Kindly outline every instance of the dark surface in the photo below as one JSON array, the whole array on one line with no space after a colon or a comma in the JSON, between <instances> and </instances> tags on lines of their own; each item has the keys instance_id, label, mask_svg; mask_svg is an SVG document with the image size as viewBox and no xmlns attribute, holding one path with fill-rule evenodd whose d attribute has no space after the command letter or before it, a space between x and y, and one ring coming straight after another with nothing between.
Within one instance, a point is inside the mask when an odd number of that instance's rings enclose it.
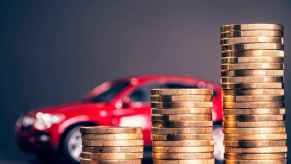
<instances>
[{"instance_id":1,"label":"dark surface","mask_svg":"<svg viewBox=\"0 0 291 164\"><path fill-rule=\"evenodd\" d=\"M281 23L285 26L286 56L287 66L290 62L289 51L291 32L291 2L287 0L278 1L274 0L223 1L203 0L170 0L166 1L146 0L142 1L126 0L119 1L109 0L51 0L47 1L31 0L20 1L2 0L0 4L0 17L1 21L0 30L0 52L1 56L0 65L1 78L0 83L0 129L0 159L4 159L2 163L15 163L22 162L32 157L23 154L16 147L14 140L14 123L20 114L39 107L68 102L80 98L91 88L103 81L134 74L155 73L187 74L218 82L220 65L219 42L219 25L233 23L245 23L260 22ZM286 84L287 108L291 105L289 100L290 90L290 85ZM289 81L290 68L286 69L286 80Z\"/></svg>"}]
</instances>

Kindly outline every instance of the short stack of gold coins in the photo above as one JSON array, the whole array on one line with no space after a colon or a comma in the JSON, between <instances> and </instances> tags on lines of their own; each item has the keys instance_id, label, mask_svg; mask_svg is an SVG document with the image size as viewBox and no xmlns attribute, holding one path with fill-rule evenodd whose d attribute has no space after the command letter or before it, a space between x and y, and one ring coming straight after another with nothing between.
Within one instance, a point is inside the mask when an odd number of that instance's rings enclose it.
<instances>
[{"instance_id":1,"label":"short stack of gold coins","mask_svg":"<svg viewBox=\"0 0 291 164\"><path fill-rule=\"evenodd\" d=\"M213 164L214 162L213 152L212 121L212 91L208 89L191 88L193 89L153 89L151 92L152 120L152 153L153 163L158 164Z\"/></svg>"},{"instance_id":2,"label":"short stack of gold coins","mask_svg":"<svg viewBox=\"0 0 291 164\"><path fill-rule=\"evenodd\" d=\"M274 24L242 24L238 25L225 25L221 27L221 36L220 40L222 53L221 79L224 92L224 134L225 156L225 163L260 164L276 164L287 163L287 145L286 141L287 137L284 121L285 110L284 105L284 95L283 82L284 66L283 62L284 58L283 29L282 25Z\"/></svg>"},{"instance_id":3,"label":"short stack of gold coins","mask_svg":"<svg viewBox=\"0 0 291 164\"><path fill-rule=\"evenodd\" d=\"M82 136L82 152L80 156L80 163L83 164L141 164L143 156L143 140L142 131L140 128L124 127L97 126L92 127L83 127L80 129Z\"/></svg>"}]
</instances>

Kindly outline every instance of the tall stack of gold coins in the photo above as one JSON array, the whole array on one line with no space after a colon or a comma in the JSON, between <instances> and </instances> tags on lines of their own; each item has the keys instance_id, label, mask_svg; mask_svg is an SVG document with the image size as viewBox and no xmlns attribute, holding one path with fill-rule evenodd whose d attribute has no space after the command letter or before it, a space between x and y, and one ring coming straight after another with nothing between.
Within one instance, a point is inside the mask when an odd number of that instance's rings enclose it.
<instances>
[{"instance_id":1,"label":"tall stack of gold coins","mask_svg":"<svg viewBox=\"0 0 291 164\"><path fill-rule=\"evenodd\" d=\"M142 131L140 128L122 127L97 126L95 127L84 127L80 129L82 136L82 152L80 156L80 163L83 164L140 164L143 157L143 142Z\"/></svg>"},{"instance_id":2,"label":"tall stack of gold coins","mask_svg":"<svg viewBox=\"0 0 291 164\"><path fill-rule=\"evenodd\" d=\"M221 68L222 85L224 92L224 129L225 163L272 164L286 163L287 149L286 139L287 139L284 121L285 110L284 105L283 72L284 74L283 27L277 24L241 24L239 25L225 25L221 27L221 41L220 39L222 53Z\"/></svg>"},{"instance_id":3,"label":"tall stack of gold coins","mask_svg":"<svg viewBox=\"0 0 291 164\"><path fill-rule=\"evenodd\" d=\"M213 164L214 162L213 152L212 121L212 116L211 112L213 107L211 99L212 99L212 91L208 89L200 89L153 89L151 92L152 120L153 127L152 128L152 149L153 163L158 164L163 164L161 163L170 164Z\"/></svg>"}]
</instances>

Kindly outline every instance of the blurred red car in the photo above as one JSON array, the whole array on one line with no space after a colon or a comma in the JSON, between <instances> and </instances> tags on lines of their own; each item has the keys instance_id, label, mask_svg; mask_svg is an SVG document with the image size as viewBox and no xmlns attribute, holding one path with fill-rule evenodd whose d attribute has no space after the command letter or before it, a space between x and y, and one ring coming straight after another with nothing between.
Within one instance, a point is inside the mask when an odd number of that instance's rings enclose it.
<instances>
[{"instance_id":1,"label":"blurred red car","mask_svg":"<svg viewBox=\"0 0 291 164\"><path fill-rule=\"evenodd\" d=\"M105 125L142 127L144 130L144 137L145 145L151 146L151 110L149 100L149 93L152 88L210 88L214 90L214 121L222 121L222 93L219 85L213 83L187 76L153 75L146 76L136 76L109 82L105 82L91 91L87 97L77 102L68 104L48 107L39 109L25 114L19 118L16 124L16 130L17 142L19 146L23 151L33 153L39 155L48 153L57 152L63 156L67 160L73 162L77 162L81 149L81 141L79 129L82 126Z\"/></svg>"}]
</instances>

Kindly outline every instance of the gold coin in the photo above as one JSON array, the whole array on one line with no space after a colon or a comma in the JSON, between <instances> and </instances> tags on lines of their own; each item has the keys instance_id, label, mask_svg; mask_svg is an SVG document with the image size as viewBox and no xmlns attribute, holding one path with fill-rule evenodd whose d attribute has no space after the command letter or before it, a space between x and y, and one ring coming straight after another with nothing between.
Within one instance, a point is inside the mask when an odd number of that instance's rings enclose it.
<instances>
[{"instance_id":1,"label":"gold coin","mask_svg":"<svg viewBox=\"0 0 291 164\"><path fill-rule=\"evenodd\" d=\"M250 109L224 109L224 114L227 115L248 115L246 114L253 115L269 115L267 114L272 115L284 115L286 113L286 109L284 108L254 108Z\"/></svg>"},{"instance_id":2,"label":"gold coin","mask_svg":"<svg viewBox=\"0 0 291 164\"><path fill-rule=\"evenodd\" d=\"M190 140L172 141L157 141L153 140L152 142L152 146L157 147L201 147L201 152L213 151L213 141L209 140Z\"/></svg>"},{"instance_id":3,"label":"gold coin","mask_svg":"<svg viewBox=\"0 0 291 164\"><path fill-rule=\"evenodd\" d=\"M284 116L282 115L225 115L224 117L224 121L232 121L230 122L235 121L245 122L260 121L279 121L284 120Z\"/></svg>"},{"instance_id":4,"label":"gold coin","mask_svg":"<svg viewBox=\"0 0 291 164\"><path fill-rule=\"evenodd\" d=\"M224 90L224 94L227 95L277 95L281 96L284 95L284 89L240 89L236 90Z\"/></svg>"},{"instance_id":5,"label":"gold coin","mask_svg":"<svg viewBox=\"0 0 291 164\"><path fill-rule=\"evenodd\" d=\"M225 152L228 153L262 153L260 154L269 153L282 153L287 152L287 146L281 146L275 147L275 146L273 147L266 147L250 148L239 148L225 147Z\"/></svg>"},{"instance_id":6,"label":"gold coin","mask_svg":"<svg viewBox=\"0 0 291 164\"><path fill-rule=\"evenodd\" d=\"M277 133L285 133L286 131L286 129L282 127L278 127L274 128L225 128L223 129L224 133L229 134L227 133L240 134L254 134L254 133L258 134L262 134Z\"/></svg>"},{"instance_id":7,"label":"gold coin","mask_svg":"<svg viewBox=\"0 0 291 164\"><path fill-rule=\"evenodd\" d=\"M212 94L212 90L205 88L191 88L187 89L152 89L151 92L152 95L210 95Z\"/></svg>"},{"instance_id":8,"label":"gold coin","mask_svg":"<svg viewBox=\"0 0 291 164\"><path fill-rule=\"evenodd\" d=\"M224 102L223 104L224 108L279 108L284 107L284 102L278 101L274 102L274 101L272 102Z\"/></svg>"},{"instance_id":9,"label":"gold coin","mask_svg":"<svg viewBox=\"0 0 291 164\"><path fill-rule=\"evenodd\" d=\"M184 147L158 147L156 146L152 148L152 150L155 154L156 152L159 153L177 153L181 152L188 153L192 152L193 153L197 153L201 152L203 148L199 147L190 147L192 146ZM202 156L199 158L212 158L213 156L212 152L213 148L209 147L205 148L208 149L208 152L206 156ZM210 155L212 156L209 156Z\"/></svg>"},{"instance_id":10,"label":"gold coin","mask_svg":"<svg viewBox=\"0 0 291 164\"><path fill-rule=\"evenodd\" d=\"M253 75L258 76L282 76L284 75L284 71L282 70L230 70L232 71L227 71L221 72L221 75L224 76L255 76Z\"/></svg>"},{"instance_id":11,"label":"gold coin","mask_svg":"<svg viewBox=\"0 0 291 164\"><path fill-rule=\"evenodd\" d=\"M224 143L225 146L230 147L235 147L246 148L263 147L286 146L287 144L286 140L258 140L244 141L238 140L240 141L235 141L225 140ZM256 133L255 131L254 133Z\"/></svg>"},{"instance_id":12,"label":"gold coin","mask_svg":"<svg viewBox=\"0 0 291 164\"><path fill-rule=\"evenodd\" d=\"M141 139L143 138L142 133L138 134L140 133L123 133L119 134L103 134L105 135L99 134L86 134L82 135L82 140L126 140L137 139Z\"/></svg>"},{"instance_id":13,"label":"gold coin","mask_svg":"<svg viewBox=\"0 0 291 164\"><path fill-rule=\"evenodd\" d=\"M287 159L279 159L269 160L265 159L259 160L232 160L226 159L225 162L225 164L285 164L287 163Z\"/></svg>"},{"instance_id":14,"label":"gold coin","mask_svg":"<svg viewBox=\"0 0 291 164\"><path fill-rule=\"evenodd\" d=\"M287 137L286 133L269 134L257 134L253 133L255 134L243 134L245 135L237 134L225 134L224 136L226 141L227 140L280 140L287 139Z\"/></svg>"},{"instance_id":15,"label":"gold coin","mask_svg":"<svg viewBox=\"0 0 291 164\"><path fill-rule=\"evenodd\" d=\"M260 121L248 122L232 121L227 121L229 122L224 122L224 127L233 127L242 128L247 127L249 128L254 127L252 128L258 127L256 128L263 127L284 127L285 125L284 121Z\"/></svg>"},{"instance_id":16,"label":"gold coin","mask_svg":"<svg viewBox=\"0 0 291 164\"><path fill-rule=\"evenodd\" d=\"M152 121L161 121L159 120L166 121L178 121L182 120L193 121L211 121L212 119L212 115L210 114L204 114L206 115L198 114L178 114L174 115L152 115Z\"/></svg>"},{"instance_id":17,"label":"gold coin","mask_svg":"<svg viewBox=\"0 0 291 164\"><path fill-rule=\"evenodd\" d=\"M221 50L224 54L224 52L232 51L236 51L251 50L282 50L284 49L284 45L280 43L247 43L245 44L237 44L231 45L227 44L221 45Z\"/></svg>"},{"instance_id":18,"label":"gold coin","mask_svg":"<svg viewBox=\"0 0 291 164\"><path fill-rule=\"evenodd\" d=\"M124 146L128 147L133 146L139 146L143 145L143 140L114 140L110 141L112 140L107 141L97 140L83 140L82 143L83 146Z\"/></svg>"},{"instance_id":19,"label":"gold coin","mask_svg":"<svg viewBox=\"0 0 291 164\"><path fill-rule=\"evenodd\" d=\"M152 95L151 97L151 101L170 102L176 102L183 101L181 102L188 101L211 101L212 97L211 95Z\"/></svg>"},{"instance_id":20,"label":"gold coin","mask_svg":"<svg viewBox=\"0 0 291 164\"><path fill-rule=\"evenodd\" d=\"M248 30L246 31L251 30L278 30L283 31L283 26L279 24L265 24L261 23L263 24L235 24L223 25L220 29L222 32L227 31L239 30L241 31Z\"/></svg>"},{"instance_id":21,"label":"gold coin","mask_svg":"<svg viewBox=\"0 0 291 164\"><path fill-rule=\"evenodd\" d=\"M287 157L287 154L285 153L271 153L267 154L269 153L263 154L248 154L232 153L225 153L225 158L229 160L229 159L234 160L263 160L278 159L280 159L278 160L283 159Z\"/></svg>"},{"instance_id":22,"label":"gold coin","mask_svg":"<svg viewBox=\"0 0 291 164\"><path fill-rule=\"evenodd\" d=\"M237 64L222 64L221 67L222 71L237 70L268 70L280 70L284 69L284 65L281 63L241 63Z\"/></svg>"},{"instance_id":23,"label":"gold coin","mask_svg":"<svg viewBox=\"0 0 291 164\"><path fill-rule=\"evenodd\" d=\"M224 57L221 59L221 63L224 64L236 64L253 63L280 63L284 62L284 58L278 57ZM281 71L283 72L282 69Z\"/></svg>"},{"instance_id":24,"label":"gold coin","mask_svg":"<svg viewBox=\"0 0 291 164\"><path fill-rule=\"evenodd\" d=\"M211 108L176 108L164 109L156 108L152 108L152 113L155 114L171 115L176 114L209 114L213 111L212 110Z\"/></svg>"},{"instance_id":25,"label":"gold coin","mask_svg":"<svg viewBox=\"0 0 291 164\"><path fill-rule=\"evenodd\" d=\"M200 127L196 128L152 128L152 133L155 134L168 134L175 133L173 134L182 133L197 133L199 134L212 133L212 127Z\"/></svg>"},{"instance_id":26,"label":"gold coin","mask_svg":"<svg viewBox=\"0 0 291 164\"><path fill-rule=\"evenodd\" d=\"M221 80L222 83L261 83L278 82L283 82L283 78L282 77L278 77L262 76L243 76L241 77L222 77Z\"/></svg>"},{"instance_id":27,"label":"gold coin","mask_svg":"<svg viewBox=\"0 0 291 164\"><path fill-rule=\"evenodd\" d=\"M83 152L100 153L123 153L121 152L128 153L139 152L143 152L143 146L139 146L123 147L102 147L82 146L82 150Z\"/></svg>"},{"instance_id":28,"label":"gold coin","mask_svg":"<svg viewBox=\"0 0 291 164\"><path fill-rule=\"evenodd\" d=\"M188 153L184 152L178 153L164 153L156 152L152 153L153 159L181 159L185 160L194 159L200 159L201 157L205 157L201 159L213 158L213 154L211 157L211 154L208 152L213 152L213 147L203 147L200 149L204 151L197 153Z\"/></svg>"},{"instance_id":29,"label":"gold coin","mask_svg":"<svg viewBox=\"0 0 291 164\"><path fill-rule=\"evenodd\" d=\"M242 83L244 84L240 83L223 83L222 86L223 89L279 89L283 88L283 84L278 82L277 83L275 82L271 82L269 83L247 83L249 84Z\"/></svg>"},{"instance_id":30,"label":"gold coin","mask_svg":"<svg viewBox=\"0 0 291 164\"><path fill-rule=\"evenodd\" d=\"M228 44L232 44L249 43L283 43L283 38L281 37L268 37L262 36L258 36L256 37L237 37L225 38L221 38L220 43L220 44L224 45L225 44L230 45Z\"/></svg>"},{"instance_id":31,"label":"gold coin","mask_svg":"<svg viewBox=\"0 0 291 164\"><path fill-rule=\"evenodd\" d=\"M262 36L267 37L281 37L283 36L283 32L278 30L257 30L245 31L235 30L231 30L233 31L229 31L221 32L220 34L221 38L239 37L258 37Z\"/></svg>"},{"instance_id":32,"label":"gold coin","mask_svg":"<svg viewBox=\"0 0 291 164\"><path fill-rule=\"evenodd\" d=\"M83 158L80 158L80 164L140 164L142 163L141 159L129 160L98 160L100 159L96 160Z\"/></svg>"},{"instance_id":33,"label":"gold coin","mask_svg":"<svg viewBox=\"0 0 291 164\"><path fill-rule=\"evenodd\" d=\"M95 160L120 160L118 159L122 160L135 159L139 159L143 158L143 154L142 152L140 153L96 153L82 152L80 155L81 158L87 158Z\"/></svg>"},{"instance_id":34,"label":"gold coin","mask_svg":"<svg viewBox=\"0 0 291 164\"><path fill-rule=\"evenodd\" d=\"M188 134L184 133L186 134L160 134L162 135L156 134L152 134L152 140L159 141L157 140L162 141L172 141L189 140L212 140L213 138L212 133L210 134Z\"/></svg>"},{"instance_id":35,"label":"gold coin","mask_svg":"<svg viewBox=\"0 0 291 164\"><path fill-rule=\"evenodd\" d=\"M264 101L282 101L284 100L284 96L280 96L266 95L263 96L259 95L243 96L239 96L225 95L223 98L224 102L255 102L259 101L257 102ZM255 82L254 84L256 84ZM266 84L268 84L267 82Z\"/></svg>"},{"instance_id":36,"label":"gold coin","mask_svg":"<svg viewBox=\"0 0 291 164\"><path fill-rule=\"evenodd\" d=\"M193 108L209 108L213 106L213 103L211 102L194 102L190 101L182 102L173 102L169 103L165 102L153 102L152 100L151 104L152 108L188 108L186 107Z\"/></svg>"},{"instance_id":37,"label":"gold coin","mask_svg":"<svg viewBox=\"0 0 291 164\"><path fill-rule=\"evenodd\" d=\"M152 124L153 127L164 128L178 128L195 127L212 127L213 123L212 121L153 121Z\"/></svg>"},{"instance_id":38,"label":"gold coin","mask_svg":"<svg viewBox=\"0 0 291 164\"><path fill-rule=\"evenodd\" d=\"M156 164L213 164L215 163L214 159L204 159L198 160L200 159L186 160L161 160L153 159L153 163Z\"/></svg>"},{"instance_id":39,"label":"gold coin","mask_svg":"<svg viewBox=\"0 0 291 164\"><path fill-rule=\"evenodd\" d=\"M125 127L119 127L103 126L92 126L88 127L83 127L80 129L81 133L86 133L103 134L111 134L128 133L142 133L142 132L141 128Z\"/></svg>"},{"instance_id":40,"label":"gold coin","mask_svg":"<svg viewBox=\"0 0 291 164\"><path fill-rule=\"evenodd\" d=\"M222 52L222 57L284 57L284 51L282 50L246 50L244 51L230 51Z\"/></svg>"}]
</instances>

